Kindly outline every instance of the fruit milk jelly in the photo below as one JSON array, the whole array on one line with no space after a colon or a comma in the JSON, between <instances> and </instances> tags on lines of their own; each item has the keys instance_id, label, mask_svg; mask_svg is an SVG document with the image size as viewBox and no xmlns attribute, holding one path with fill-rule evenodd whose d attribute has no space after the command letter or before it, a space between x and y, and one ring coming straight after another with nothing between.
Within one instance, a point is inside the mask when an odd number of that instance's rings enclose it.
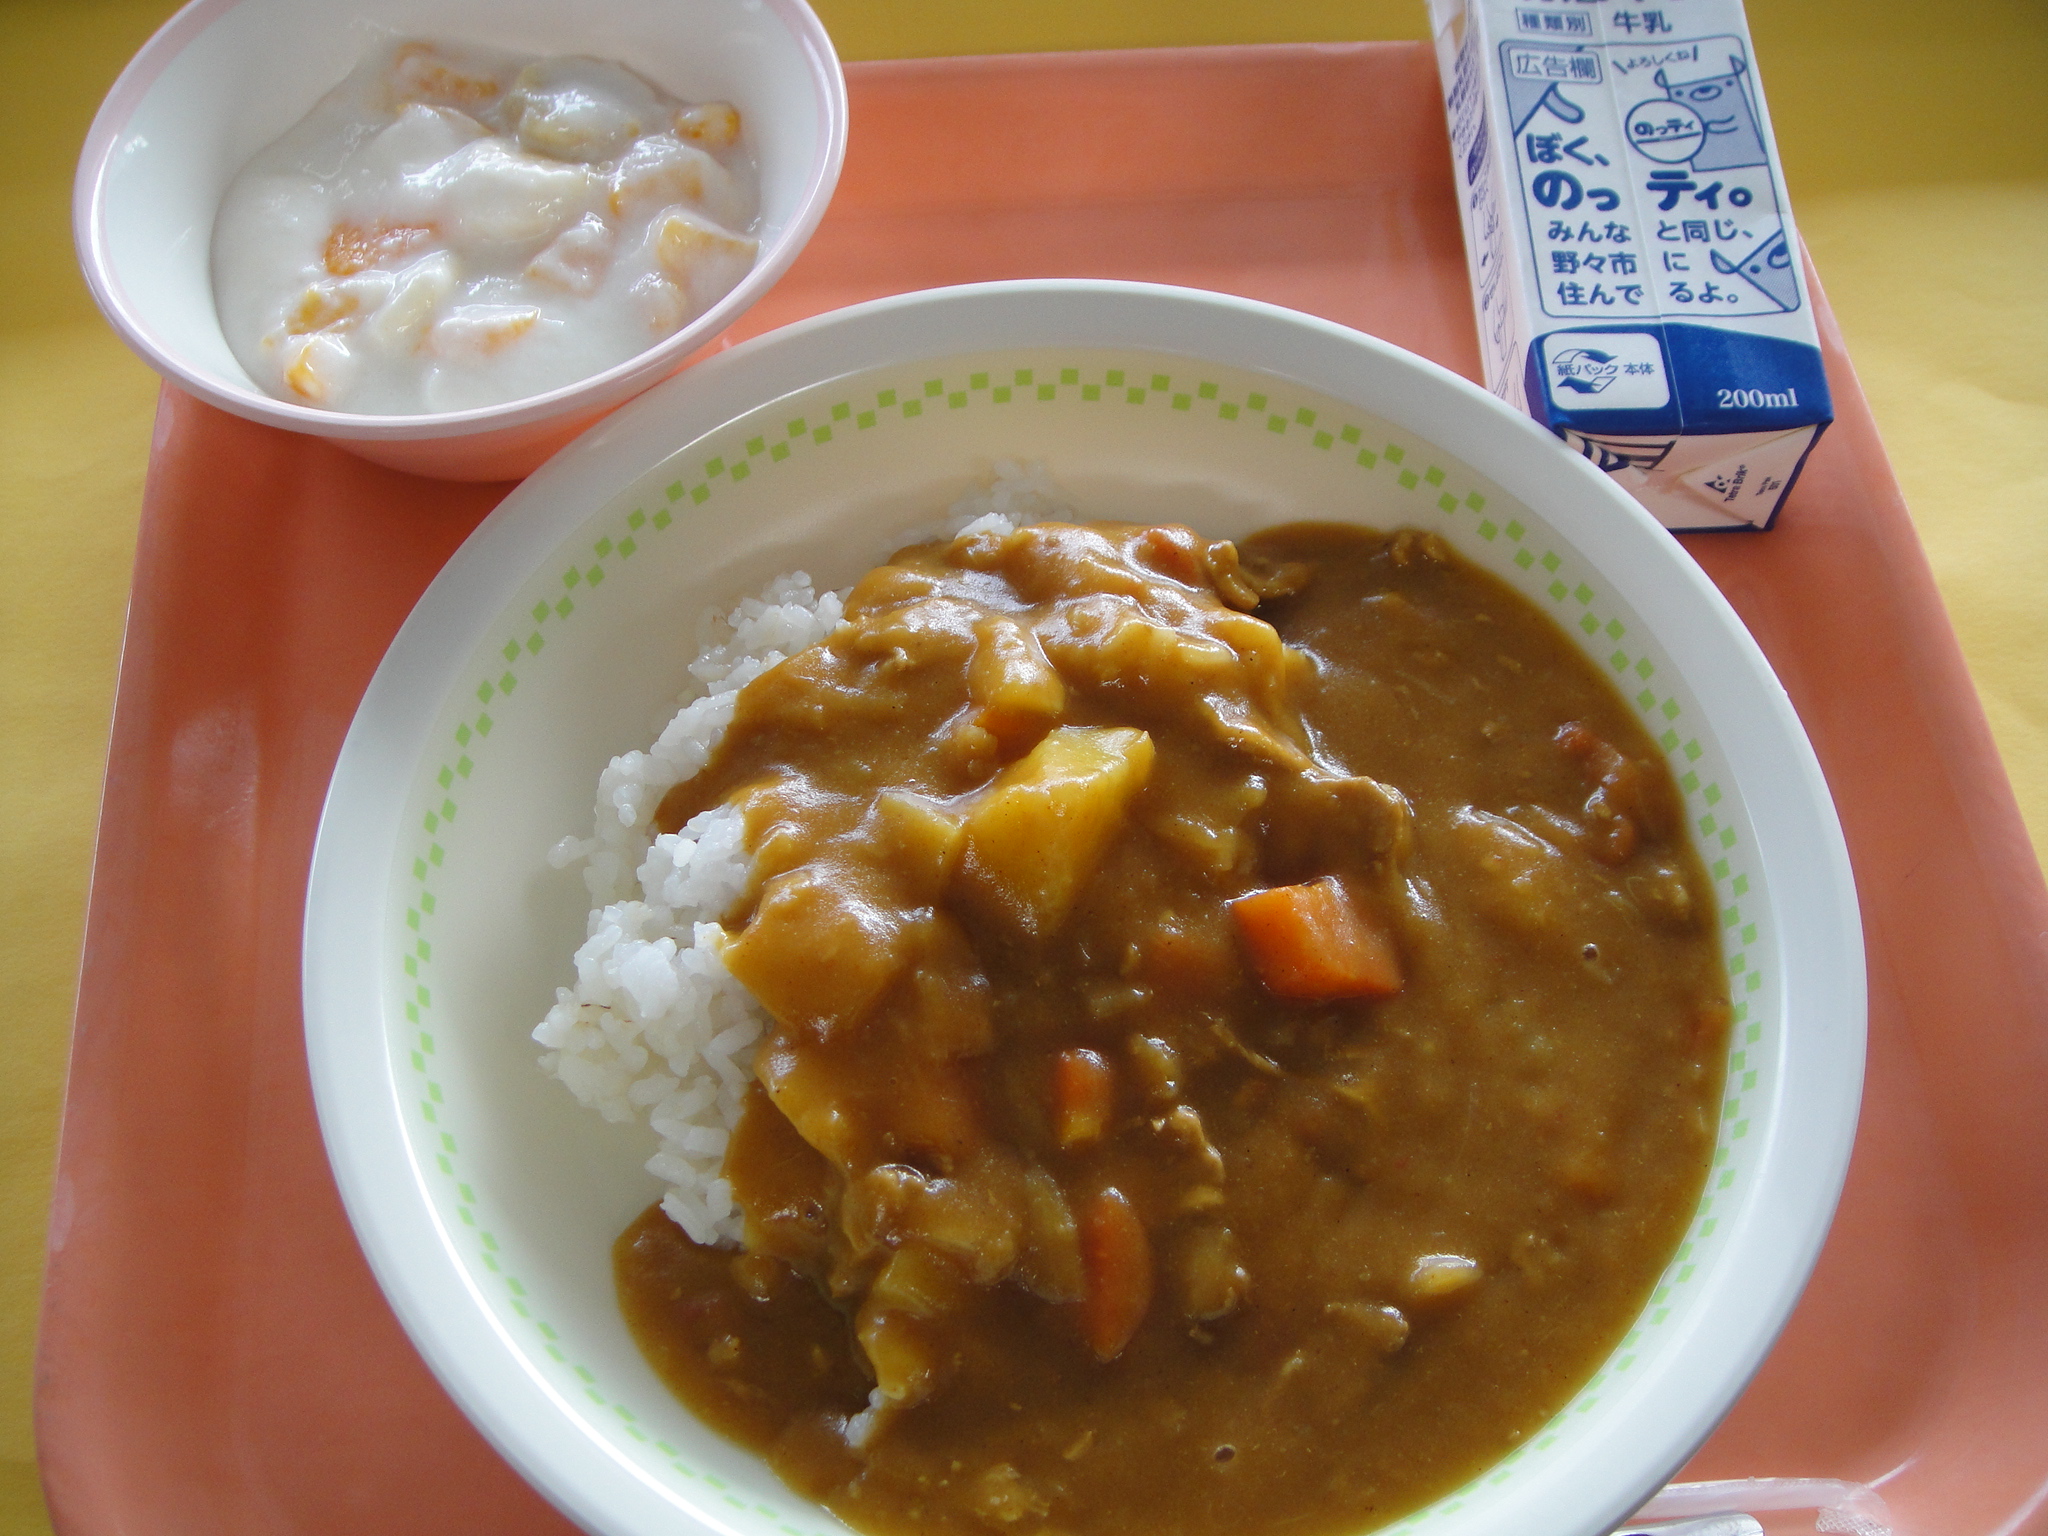
<instances>
[{"instance_id":1,"label":"fruit milk jelly","mask_svg":"<svg viewBox=\"0 0 2048 1536\"><path fill-rule=\"evenodd\" d=\"M1768 528L1833 413L1795 230L1740 0L1429 0L1487 386L1531 415L1612 476L1666 526L1678 531Z\"/></svg>"}]
</instances>

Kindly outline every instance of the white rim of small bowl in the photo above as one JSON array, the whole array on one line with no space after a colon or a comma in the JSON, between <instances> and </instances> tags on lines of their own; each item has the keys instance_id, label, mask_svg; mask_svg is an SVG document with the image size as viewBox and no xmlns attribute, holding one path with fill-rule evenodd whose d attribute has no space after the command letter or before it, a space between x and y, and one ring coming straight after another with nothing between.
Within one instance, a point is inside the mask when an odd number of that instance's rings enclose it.
<instances>
[{"instance_id":1,"label":"white rim of small bowl","mask_svg":"<svg viewBox=\"0 0 2048 1536\"><path fill-rule=\"evenodd\" d=\"M126 295L114 273L105 239L104 193L110 162L136 108L174 60L223 15L252 0L191 0L155 33L122 71L97 112L82 148L73 194L73 235L82 270L96 303L122 337L154 370L203 400L239 416L315 436L396 441L462 437L524 426L561 415L566 401L599 411L662 379L757 301L794 262L823 218L844 163L849 113L844 75L830 36L805 0L758 0L787 27L807 63L819 117L814 164L798 204L798 215L735 289L673 336L605 370L522 400L452 412L372 415L322 410L287 402L252 388L234 387L188 366L164 344Z\"/></svg>"},{"instance_id":2,"label":"white rim of small bowl","mask_svg":"<svg viewBox=\"0 0 2048 1536\"><path fill-rule=\"evenodd\" d=\"M311 863L303 947L306 1041L323 1137L352 1223L386 1295L428 1364L487 1437L549 1498L589 1529L642 1535L673 1528L681 1512L657 1482L594 1436L503 1329L433 1210L423 1171L413 1160L384 1013L386 906L422 738L495 619L536 567L632 481L708 432L794 391L893 365L1008 348L1121 347L1214 360L1339 398L1425 439L1550 519L1582 550L1597 524L1604 575L1626 592L1652 568L1687 594L1658 613L1667 651L1719 648L1728 666L1689 682L1735 768L1778 770L1783 793L1750 807L1760 853L1789 885L1794 870L1836 899L1777 908L1789 1010L1775 1099L1797 1094L1805 1119L1770 1116L1749 1202L1734 1225L1721 1266L1749 1303L1705 1315L1677 1347L1652 1426L1634 1478L1603 1491L1547 1488L1528 1536L1591 1535L1625 1518L1703 1443L1767 1355L1815 1264L1845 1176L1860 1104L1866 1012L1862 936L1851 871L1832 798L1788 697L1729 603L1644 509L1541 427L1453 372L1344 326L1259 302L1196 290L1093 280L1031 280L921 291L830 312L748 341L642 396L565 448L488 516L433 582L393 642L363 699L337 762Z\"/></svg>"}]
</instances>

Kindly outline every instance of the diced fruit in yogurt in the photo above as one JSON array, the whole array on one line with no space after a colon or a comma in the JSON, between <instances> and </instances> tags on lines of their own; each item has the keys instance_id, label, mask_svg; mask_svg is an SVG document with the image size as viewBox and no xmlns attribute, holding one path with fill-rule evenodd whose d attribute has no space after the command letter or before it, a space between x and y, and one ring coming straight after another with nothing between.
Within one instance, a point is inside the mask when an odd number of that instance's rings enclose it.
<instances>
[{"instance_id":1,"label":"diced fruit in yogurt","mask_svg":"<svg viewBox=\"0 0 2048 1536\"><path fill-rule=\"evenodd\" d=\"M657 103L645 84L619 66L592 59L565 58L531 64L519 73L509 104L518 111L512 125L523 148L562 160L589 162L613 158L658 120Z\"/></svg>"},{"instance_id":2,"label":"diced fruit in yogurt","mask_svg":"<svg viewBox=\"0 0 2048 1536\"><path fill-rule=\"evenodd\" d=\"M368 228L350 223L337 224L329 236L324 251L324 265L327 272L337 277L350 275L378 265L393 265L417 253L431 249L437 240L437 232L430 226L377 226Z\"/></svg>"},{"instance_id":3,"label":"diced fruit in yogurt","mask_svg":"<svg viewBox=\"0 0 2048 1536\"><path fill-rule=\"evenodd\" d=\"M293 338L286 346L283 359L283 379L292 394L305 403L323 405L329 402L338 389L345 387L354 370L356 360L346 342L329 332L319 332L311 335Z\"/></svg>"},{"instance_id":4,"label":"diced fruit in yogurt","mask_svg":"<svg viewBox=\"0 0 2048 1536\"><path fill-rule=\"evenodd\" d=\"M648 274L634 283L630 293L637 310L644 319L650 332L657 336L667 336L682 326L691 314L689 298L683 289L668 279L657 274Z\"/></svg>"},{"instance_id":5,"label":"diced fruit in yogurt","mask_svg":"<svg viewBox=\"0 0 2048 1536\"><path fill-rule=\"evenodd\" d=\"M741 126L740 113L731 103L721 101L687 106L677 111L672 118L676 132L682 140L709 148L725 148L738 141Z\"/></svg>"},{"instance_id":6,"label":"diced fruit in yogurt","mask_svg":"<svg viewBox=\"0 0 2048 1536\"><path fill-rule=\"evenodd\" d=\"M354 276L317 282L309 286L286 317L286 329L289 334L300 335L351 325L377 309L388 299L395 285L392 276L382 272L367 272Z\"/></svg>"},{"instance_id":7,"label":"diced fruit in yogurt","mask_svg":"<svg viewBox=\"0 0 2048 1536\"><path fill-rule=\"evenodd\" d=\"M718 161L703 150L665 135L652 135L637 142L621 159L613 176L609 204L614 214L628 217L679 204L696 204L720 224L744 223L743 210L730 175Z\"/></svg>"},{"instance_id":8,"label":"diced fruit in yogurt","mask_svg":"<svg viewBox=\"0 0 2048 1536\"><path fill-rule=\"evenodd\" d=\"M413 103L405 106L394 121L375 135L364 150L365 162L398 175L414 174L435 165L466 144L484 136L490 131L481 123L458 109Z\"/></svg>"},{"instance_id":9,"label":"diced fruit in yogurt","mask_svg":"<svg viewBox=\"0 0 2048 1536\"><path fill-rule=\"evenodd\" d=\"M685 288L698 312L708 308L736 286L753 264L759 243L677 209L663 215L654 225L653 238L657 257L665 273Z\"/></svg>"},{"instance_id":10,"label":"diced fruit in yogurt","mask_svg":"<svg viewBox=\"0 0 2048 1536\"><path fill-rule=\"evenodd\" d=\"M440 357L479 357L500 352L532 330L540 318L540 310L531 306L491 305L468 305L457 307L433 324L428 334L429 350Z\"/></svg>"},{"instance_id":11,"label":"diced fruit in yogurt","mask_svg":"<svg viewBox=\"0 0 2048 1536\"><path fill-rule=\"evenodd\" d=\"M527 266L524 275L534 282L585 297L597 291L610 264L616 234L610 223L591 213L562 233Z\"/></svg>"},{"instance_id":12,"label":"diced fruit in yogurt","mask_svg":"<svg viewBox=\"0 0 2048 1536\"><path fill-rule=\"evenodd\" d=\"M360 306L356 295L325 285L317 285L308 288L297 306L286 317L286 329L292 335L303 335L327 329L357 314Z\"/></svg>"},{"instance_id":13,"label":"diced fruit in yogurt","mask_svg":"<svg viewBox=\"0 0 2048 1536\"><path fill-rule=\"evenodd\" d=\"M727 102L679 102L623 64L585 57L535 59L480 46L413 40L385 44L234 178L215 221L212 254L215 305L226 341L252 377L282 398L340 410L398 414L470 409L543 393L612 368L691 323L733 289L757 260L757 190L737 111Z\"/></svg>"},{"instance_id":14,"label":"diced fruit in yogurt","mask_svg":"<svg viewBox=\"0 0 2048 1536\"><path fill-rule=\"evenodd\" d=\"M471 112L497 99L503 88L488 72L460 66L433 43L420 41L402 44L396 51L390 70L391 89L396 103L418 102L454 106Z\"/></svg>"},{"instance_id":15,"label":"diced fruit in yogurt","mask_svg":"<svg viewBox=\"0 0 2048 1536\"><path fill-rule=\"evenodd\" d=\"M371 319L368 328L374 340L392 354L413 352L425 333L437 307L455 292L458 270L454 258L444 250L421 260L398 275L391 298Z\"/></svg>"},{"instance_id":16,"label":"diced fruit in yogurt","mask_svg":"<svg viewBox=\"0 0 2048 1536\"><path fill-rule=\"evenodd\" d=\"M457 247L534 241L551 235L592 200L595 178L584 166L566 164L515 150L496 138L476 141L442 163L433 174L445 187L448 229Z\"/></svg>"}]
</instances>

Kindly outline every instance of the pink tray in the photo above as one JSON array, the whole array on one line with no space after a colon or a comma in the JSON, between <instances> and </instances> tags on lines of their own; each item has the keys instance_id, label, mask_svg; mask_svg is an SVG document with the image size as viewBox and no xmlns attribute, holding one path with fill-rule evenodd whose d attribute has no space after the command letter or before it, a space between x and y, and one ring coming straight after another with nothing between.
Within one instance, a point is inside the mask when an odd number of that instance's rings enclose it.
<instances>
[{"instance_id":1,"label":"pink tray","mask_svg":"<svg viewBox=\"0 0 2048 1536\"><path fill-rule=\"evenodd\" d=\"M415 597L505 489L425 483L212 411L167 388L158 418L110 756L54 1205L38 1376L38 1425L49 1504L66 1536L562 1534L569 1526L496 1457L434 1384L387 1310L351 1237L319 1146L300 1039L299 931L310 846L331 766L364 686ZM1863 1122L1841 1212L1811 1287L1761 1374L1685 1475L1879 1478L1904 1533L2048 1533L2048 895L1867 408L1822 302L1827 363L1839 412L1775 532L1687 541L1767 650L1806 724L1840 805L1862 895L1871 980L1870 1061ZM1022 275L1110 275L1220 288L1326 315L1475 374L1476 353L1433 65L1420 45L1344 45L890 63L853 67L854 144L833 210L801 262L742 327L749 334L836 305L921 286Z\"/></svg>"}]
</instances>

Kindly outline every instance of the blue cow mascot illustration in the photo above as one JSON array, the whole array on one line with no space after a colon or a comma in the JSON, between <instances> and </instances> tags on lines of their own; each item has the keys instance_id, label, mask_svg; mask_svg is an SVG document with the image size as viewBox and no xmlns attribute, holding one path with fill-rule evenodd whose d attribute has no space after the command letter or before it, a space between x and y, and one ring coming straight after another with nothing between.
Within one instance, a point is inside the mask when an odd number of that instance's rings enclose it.
<instances>
[{"instance_id":1,"label":"blue cow mascot illustration","mask_svg":"<svg viewBox=\"0 0 2048 1536\"><path fill-rule=\"evenodd\" d=\"M1784 230L1780 228L1772 232L1757 248L1739 261L1731 262L1718 251L1710 252L1714 268L1723 274L1744 277L1782 310L1791 311L1798 307L1799 299L1794 266L1795 259Z\"/></svg>"},{"instance_id":2,"label":"blue cow mascot illustration","mask_svg":"<svg viewBox=\"0 0 2048 1536\"><path fill-rule=\"evenodd\" d=\"M1691 162L1694 171L1717 171L1768 164L1763 135L1742 78L1748 69L1741 57L1730 55L1728 73L1672 84L1662 68L1653 77L1669 99L1685 104L1701 118L1706 128L1705 140Z\"/></svg>"}]
</instances>

